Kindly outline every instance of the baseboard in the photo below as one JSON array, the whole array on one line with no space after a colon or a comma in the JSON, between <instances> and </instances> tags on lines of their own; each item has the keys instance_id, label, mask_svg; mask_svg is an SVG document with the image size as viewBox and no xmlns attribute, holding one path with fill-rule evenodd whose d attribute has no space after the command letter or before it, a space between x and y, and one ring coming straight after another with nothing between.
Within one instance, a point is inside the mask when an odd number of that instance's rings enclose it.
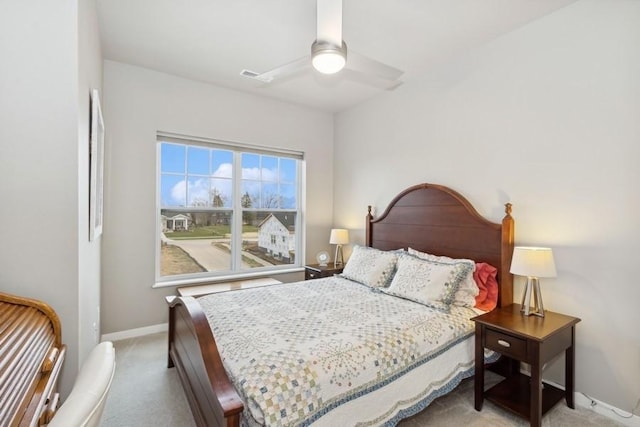
<instances>
[{"instance_id":1,"label":"baseboard","mask_svg":"<svg viewBox=\"0 0 640 427\"><path fill-rule=\"evenodd\" d=\"M599 414L615 421L625 426L634 427L640 427L640 416L634 415L630 413L598 400L591 397L587 397L579 392L574 392L574 403L580 406L591 410ZM545 380L545 382L560 389L564 390L564 386L551 381Z\"/></svg>"},{"instance_id":2,"label":"baseboard","mask_svg":"<svg viewBox=\"0 0 640 427\"><path fill-rule=\"evenodd\" d=\"M580 393L574 393L574 400L576 404L594 411L595 412L613 420L625 426L634 427L640 427L640 416L632 414L628 412L612 406L606 403L590 397L588 398ZM593 401L596 404L592 404Z\"/></svg>"},{"instance_id":3,"label":"baseboard","mask_svg":"<svg viewBox=\"0 0 640 427\"><path fill-rule=\"evenodd\" d=\"M166 332L168 329L168 323L164 323L146 327L138 328L129 330L106 334L102 335L101 340L104 341L117 341L125 339L133 338L156 333L162 332Z\"/></svg>"}]
</instances>

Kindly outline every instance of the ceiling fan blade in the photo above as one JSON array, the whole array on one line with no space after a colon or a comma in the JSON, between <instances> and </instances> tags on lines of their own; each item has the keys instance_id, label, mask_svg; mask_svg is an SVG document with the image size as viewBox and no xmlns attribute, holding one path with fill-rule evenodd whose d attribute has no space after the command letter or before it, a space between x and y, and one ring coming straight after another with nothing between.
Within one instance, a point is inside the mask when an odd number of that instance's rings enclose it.
<instances>
[{"instance_id":1,"label":"ceiling fan blade","mask_svg":"<svg viewBox=\"0 0 640 427\"><path fill-rule=\"evenodd\" d=\"M346 68L340 72L348 79L355 82L376 88L386 90L393 90L403 84L403 82L399 80L391 80L377 76L377 75L365 72L362 72Z\"/></svg>"},{"instance_id":2,"label":"ceiling fan blade","mask_svg":"<svg viewBox=\"0 0 640 427\"><path fill-rule=\"evenodd\" d=\"M270 83L276 79L280 79L292 75L309 67L310 67L310 60L308 56L305 56L271 70L258 74L247 70L243 70L242 75L261 81L265 83Z\"/></svg>"},{"instance_id":3,"label":"ceiling fan blade","mask_svg":"<svg viewBox=\"0 0 640 427\"><path fill-rule=\"evenodd\" d=\"M395 81L405 72L375 60L351 50L348 52L346 68L364 74L374 75L376 77L390 81Z\"/></svg>"},{"instance_id":4,"label":"ceiling fan blade","mask_svg":"<svg viewBox=\"0 0 640 427\"><path fill-rule=\"evenodd\" d=\"M317 41L322 41L327 42L335 46L341 46L343 41L342 38L342 0L317 0Z\"/></svg>"}]
</instances>

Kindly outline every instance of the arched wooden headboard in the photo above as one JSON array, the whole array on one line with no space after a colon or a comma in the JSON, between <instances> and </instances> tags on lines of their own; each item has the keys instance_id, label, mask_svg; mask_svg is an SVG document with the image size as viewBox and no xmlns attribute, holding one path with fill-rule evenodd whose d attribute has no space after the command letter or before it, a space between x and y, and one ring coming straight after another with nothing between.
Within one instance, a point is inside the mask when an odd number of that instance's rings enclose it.
<instances>
[{"instance_id":1,"label":"arched wooden headboard","mask_svg":"<svg viewBox=\"0 0 640 427\"><path fill-rule=\"evenodd\" d=\"M439 185L424 183L409 188L397 195L390 203L382 215L374 219L369 206L366 222L366 245L383 250L388 250L411 247L420 251L457 258L464 258L493 265L498 269L499 296L498 307L513 304L513 275L509 272L514 243L514 221L511 215L511 203L505 205L505 216L501 223L494 223L482 217L464 197L452 189Z\"/></svg>"}]
</instances>

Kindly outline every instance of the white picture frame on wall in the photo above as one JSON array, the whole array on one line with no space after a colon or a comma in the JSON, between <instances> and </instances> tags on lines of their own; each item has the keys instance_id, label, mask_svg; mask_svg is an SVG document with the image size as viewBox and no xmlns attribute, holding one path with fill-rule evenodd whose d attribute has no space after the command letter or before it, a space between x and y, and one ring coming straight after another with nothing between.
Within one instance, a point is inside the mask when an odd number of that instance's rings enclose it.
<instances>
[{"instance_id":1,"label":"white picture frame on wall","mask_svg":"<svg viewBox=\"0 0 640 427\"><path fill-rule=\"evenodd\" d=\"M89 240L92 241L98 238L102 234L103 218L103 188L104 166L104 137L105 129L100 102L99 91L94 88L91 92L90 127L89 174L90 178L89 201Z\"/></svg>"}]
</instances>

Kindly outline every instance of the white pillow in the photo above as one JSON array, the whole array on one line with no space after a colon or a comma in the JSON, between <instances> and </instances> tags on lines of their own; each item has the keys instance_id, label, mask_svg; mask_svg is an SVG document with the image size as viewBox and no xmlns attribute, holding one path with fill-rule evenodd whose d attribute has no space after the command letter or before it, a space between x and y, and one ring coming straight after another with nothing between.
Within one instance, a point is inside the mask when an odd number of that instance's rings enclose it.
<instances>
[{"instance_id":1,"label":"white pillow","mask_svg":"<svg viewBox=\"0 0 640 427\"><path fill-rule=\"evenodd\" d=\"M393 251L383 251L373 248L363 246L355 245L352 253L341 275L342 277L376 288L389 286L395 270L398 254Z\"/></svg>"},{"instance_id":2,"label":"white pillow","mask_svg":"<svg viewBox=\"0 0 640 427\"><path fill-rule=\"evenodd\" d=\"M388 289L381 289L385 293L407 299L444 311L448 312L455 299L456 294L462 281L472 271L472 267L467 263L444 263L436 261L425 260L409 255L399 255L397 262L397 268L392 281Z\"/></svg>"},{"instance_id":3,"label":"white pillow","mask_svg":"<svg viewBox=\"0 0 640 427\"><path fill-rule=\"evenodd\" d=\"M460 284L460 286L455 296L453 304L458 306L473 307L477 304L475 298L479 293L479 289L473 277L473 273L476 267L475 261L468 259L455 259L444 256L438 256L416 250L412 248L408 248L408 253L422 259L450 264L465 263L471 265L471 271Z\"/></svg>"}]
</instances>

